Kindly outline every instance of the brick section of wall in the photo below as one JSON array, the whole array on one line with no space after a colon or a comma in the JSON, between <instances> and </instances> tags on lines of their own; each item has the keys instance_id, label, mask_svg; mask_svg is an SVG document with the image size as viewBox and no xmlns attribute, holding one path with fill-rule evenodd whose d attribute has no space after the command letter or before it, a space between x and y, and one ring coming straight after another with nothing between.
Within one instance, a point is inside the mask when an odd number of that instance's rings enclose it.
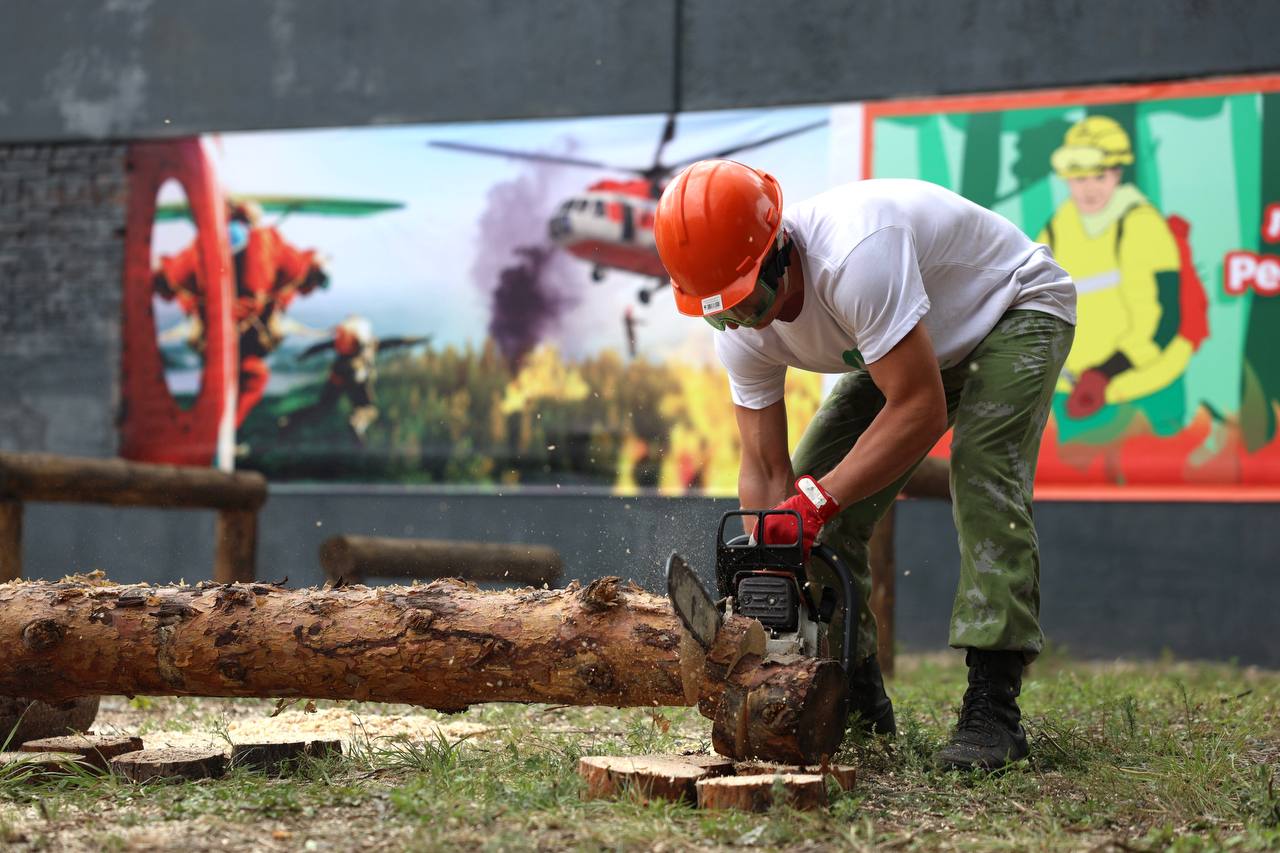
<instances>
[{"instance_id":1,"label":"brick section of wall","mask_svg":"<svg viewBox=\"0 0 1280 853\"><path fill-rule=\"evenodd\" d=\"M125 145L120 144L0 146L0 449L105 456L116 454L121 346L122 286L126 201Z\"/></svg>"}]
</instances>

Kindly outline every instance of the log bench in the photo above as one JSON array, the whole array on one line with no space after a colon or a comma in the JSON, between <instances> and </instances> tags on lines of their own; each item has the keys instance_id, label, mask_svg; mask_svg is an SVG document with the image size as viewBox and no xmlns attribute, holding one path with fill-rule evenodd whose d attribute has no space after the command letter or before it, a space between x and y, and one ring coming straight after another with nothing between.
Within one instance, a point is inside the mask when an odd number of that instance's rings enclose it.
<instances>
[{"instance_id":1,"label":"log bench","mask_svg":"<svg viewBox=\"0 0 1280 853\"><path fill-rule=\"evenodd\" d=\"M32 501L175 509L205 509L217 511L213 580L224 583L253 581L256 573L257 513L267 497L266 478L255 472L228 473L209 468L131 462L126 460L73 457L49 454L0 452L0 583L22 577L22 535L24 503Z\"/></svg>"}]
</instances>

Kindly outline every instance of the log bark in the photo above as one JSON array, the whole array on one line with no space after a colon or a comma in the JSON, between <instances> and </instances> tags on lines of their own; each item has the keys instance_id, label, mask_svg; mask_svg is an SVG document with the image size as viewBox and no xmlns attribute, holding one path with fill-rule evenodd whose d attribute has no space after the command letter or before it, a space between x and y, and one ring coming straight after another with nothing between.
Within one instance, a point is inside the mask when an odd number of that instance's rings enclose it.
<instances>
[{"instance_id":1,"label":"log bark","mask_svg":"<svg viewBox=\"0 0 1280 853\"><path fill-rule=\"evenodd\" d=\"M476 703L502 701L626 707L699 704L712 719L717 749L731 757L811 764L834 752L843 732L844 682L839 664L831 660L762 658L750 619L728 620L723 652L708 666L664 599L613 578L602 578L583 588L482 591L462 581L440 580L424 586L293 590L262 584L145 587L32 582L0 585L0 647L9 651L5 667L0 668L0 695L27 695L52 701L84 694L127 694L333 698L410 703L442 710L459 710Z\"/></svg>"},{"instance_id":2,"label":"log bark","mask_svg":"<svg viewBox=\"0 0 1280 853\"><path fill-rule=\"evenodd\" d=\"M0 496L35 501L95 503L109 505L252 510L260 507L267 497L266 478L255 472L228 473L208 468L128 462L123 460L70 457L51 454L0 452Z\"/></svg>"},{"instance_id":3,"label":"log bark","mask_svg":"<svg viewBox=\"0 0 1280 853\"><path fill-rule=\"evenodd\" d=\"M763 812L775 805L787 805L793 808L809 810L823 808L828 801L824 779L818 775L785 774L781 775L759 775L739 777L726 777L702 780L696 783L698 807L706 809L735 809L753 812Z\"/></svg>"},{"instance_id":4,"label":"log bark","mask_svg":"<svg viewBox=\"0 0 1280 853\"><path fill-rule=\"evenodd\" d=\"M540 586L557 582L564 566L559 552L547 546L535 545L343 535L329 538L320 547L320 561L330 582L342 580L350 584L361 583L367 577L432 579L456 577L472 581L495 581L523 585Z\"/></svg>"}]
</instances>

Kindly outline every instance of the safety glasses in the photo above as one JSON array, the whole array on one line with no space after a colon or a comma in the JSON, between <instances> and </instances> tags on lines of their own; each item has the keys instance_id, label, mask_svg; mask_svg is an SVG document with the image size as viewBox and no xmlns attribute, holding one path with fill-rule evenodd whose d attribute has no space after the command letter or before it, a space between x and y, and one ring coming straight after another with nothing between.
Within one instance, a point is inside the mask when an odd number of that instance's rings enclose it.
<instances>
[{"instance_id":1,"label":"safety glasses","mask_svg":"<svg viewBox=\"0 0 1280 853\"><path fill-rule=\"evenodd\" d=\"M756 327L773 306L776 300L780 281L790 261L790 245L780 232L777 244L762 265L754 290L745 298L728 309L704 316L704 320L718 331L725 331L730 325L749 328Z\"/></svg>"}]
</instances>

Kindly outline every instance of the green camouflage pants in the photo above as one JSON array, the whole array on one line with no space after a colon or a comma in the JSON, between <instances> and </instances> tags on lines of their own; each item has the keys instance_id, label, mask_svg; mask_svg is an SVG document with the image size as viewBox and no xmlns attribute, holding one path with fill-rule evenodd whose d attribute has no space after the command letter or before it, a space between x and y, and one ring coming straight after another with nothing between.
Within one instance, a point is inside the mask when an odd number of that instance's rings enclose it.
<instances>
[{"instance_id":1,"label":"green camouflage pants","mask_svg":"<svg viewBox=\"0 0 1280 853\"><path fill-rule=\"evenodd\" d=\"M950 424L954 427L951 449L951 485L954 521L959 534L960 574L950 625L950 646L994 650L1019 650L1029 659L1042 649L1043 637L1039 624L1039 546L1032 518L1032 489L1039 447L1058 377L1074 337L1074 327L1052 316L1034 311L1010 310L964 362L942 371ZM802 436L792 462L796 474L823 476L846 455L884 405L884 398L864 368L843 375ZM857 660L864 659L876 651L876 623L867 603L871 585L868 556L871 533L909 477L910 472L880 492L848 507L823 528L821 540L849 564L862 599L860 626L857 635ZM815 580L839 589L819 560L812 563ZM841 636L839 619L830 636Z\"/></svg>"}]
</instances>

